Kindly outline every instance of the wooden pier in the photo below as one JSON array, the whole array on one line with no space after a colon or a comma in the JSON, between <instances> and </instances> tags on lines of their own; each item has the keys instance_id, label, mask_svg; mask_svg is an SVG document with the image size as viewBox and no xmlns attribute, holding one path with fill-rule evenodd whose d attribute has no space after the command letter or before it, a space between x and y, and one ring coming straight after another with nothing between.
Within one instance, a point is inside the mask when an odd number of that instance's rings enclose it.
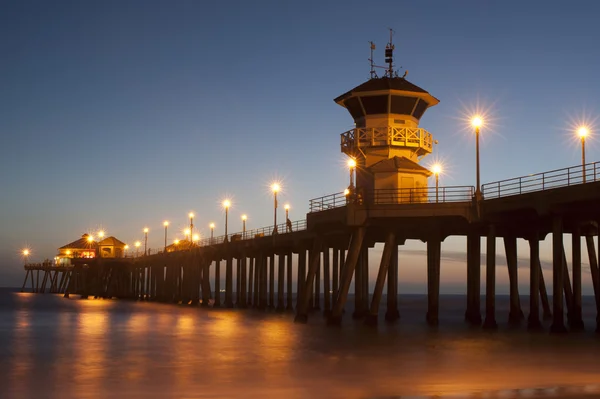
<instances>
[{"instance_id":1,"label":"wooden pier","mask_svg":"<svg viewBox=\"0 0 600 399\"><path fill-rule=\"evenodd\" d=\"M595 295L596 311L600 310L600 289L596 237L600 215L600 163L574 167L482 185L483 199L476 198L473 187L423 188L418 195L403 190L373 190L358 197L339 193L311 200L306 220L294 223L291 233L281 224L273 235L274 225L252 232L236 233L203 241L197 246L132 258L102 259L75 259L72 266L58 267L49 264L27 264L23 290L29 285L34 293L48 292L86 297L131 299L216 307L220 306L295 311L296 322L305 322L311 310L323 310L329 324L340 324L351 283L354 282L355 302L353 317L364 319L367 324L376 324L384 287L387 285L387 307L385 319L390 322L398 319L398 271L401 266L397 249L408 240L419 240L427 243L427 283L428 309L424 319L431 325L438 325L441 255L441 243L448 236L465 236L467 240L467 297L465 321L486 328L496 328L495 289L497 238L503 239L510 285L510 313L506 315L511 323L518 324L524 319L517 282L517 238L528 240L530 252L530 301L527 318L527 327L533 331L542 328L540 318L552 318L551 332L566 332L565 309L567 324L571 330L583 329L581 290L581 240L585 241ZM553 282L552 305L549 301L539 257L539 242L550 234L552 238ZM374 290L369 292L369 250L377 243L384 243ZM481 314L480 275L481 237L487 237L485 319ZM563 234L572 235L573 248L570 275L563 245ZM293 263L297 271L295 287L292 278ZM225 276L224 296L221 291L222 272ZM210 282L211 268L215 278Z\"/></svg>"}]
</instances>

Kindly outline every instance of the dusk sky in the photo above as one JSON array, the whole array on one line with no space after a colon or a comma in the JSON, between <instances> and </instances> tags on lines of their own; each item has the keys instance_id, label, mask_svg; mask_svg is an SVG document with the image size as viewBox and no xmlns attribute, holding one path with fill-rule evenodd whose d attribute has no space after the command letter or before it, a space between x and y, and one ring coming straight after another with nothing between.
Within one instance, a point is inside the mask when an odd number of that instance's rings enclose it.
<instances>
[{"instance_id":1,"label":"dusk sky","mask_svg":"<svg viewBox=\"0 0 600 399\"><path fill-rule=\"evenodd\" d=\"M583 121L593 129L587 143L587 161L599 161L600 109L599 3L595 1L497 1L294 1L3 1L0 5L0 184L0 286L20 286L24 274L19 250L29 245L33 262L53 257L59 247L100 228L129 244L143 237L142 228L149 227L149 247L162 247L164 219L171 222L169 241L181 236L190 211L196 212L195 224L206 237L210 221L217 223L216 234L223 233L224 213L219 202L228 196L232 201L229 232L241 230L240 214L248 214L248 229L272 225L272 195L267 187L275 178L282 181L279 219L284 221L283 203L291 203L291 220L304 220L310 199L343 190L349 180L340 150L340 134L353 127L351 116L332 99L369 79L369 40L377 44L376 61L381 65L389 28L395 29L396 63L401 75L408 69L407 79L440 99L440 103L426 112L420 124L440 142L422 163L427 166L441 158L447 172L441 176L440 185L475 185L475 139L465 119L478 110L485 112L487 124L482 128L481 167L482 183L577 165L582 154L574 130ZM450 238L444 243L442 267L442 288L465 280L464 238ZM406 256L400 255L401 280L424 291L425 274L424 243L407 242ZM542 245L542 259L550 259L548 238ZM498 284L506 284L506 267L498 272ZM519 255L528 255L528 248L520 241ZM499 254L499 268L506 261Z\"/></svg>"}]
</instances>

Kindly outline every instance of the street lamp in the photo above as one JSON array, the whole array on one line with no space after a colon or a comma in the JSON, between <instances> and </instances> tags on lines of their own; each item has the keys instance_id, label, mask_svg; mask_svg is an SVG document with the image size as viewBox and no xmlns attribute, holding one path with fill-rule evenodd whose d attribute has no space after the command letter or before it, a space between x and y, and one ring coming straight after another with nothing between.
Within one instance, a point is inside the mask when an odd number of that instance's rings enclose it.
<instances>
[{"instance_id":1,"label":"street lamp","mask_svg":"<svg viewBox=\"0 0 600 399\"><path fill-rule=\"evenodd\" d=\"M147 242L149 229L148 228L144 228L143 233L144 231L144 254L146 257L147 253Z\"/></svg>"},{"instance_id":2,"label":"street lamp","mask_svg":"<svg viewBox=\"0 0 600 399\"><path fill-rule=\"evenodd\" d=\"M214 231L215 225L214 223L210 223L210 240L211 246L213 242Z\"/></svg>"},{"instance_id":3,"label":"street lamp","mask_svg":"<svg viewBox=\"0 0 600 399\"><path fill-rule=\"evenodd\" d=\"M141 243L140 241L136 241L134 245L135 245L136 249L136 257L138 256L138 252L140 245L141 247Z\"/></svg>"},{"instance_id":4,"label":"street lamp","mask_svg":"<svg viewBox=\"0 0 600 399\"><path fill-rule=\"evenodd\" d=\"M100 230L97 234L99 239L102 239L104 237L105 233L103 230Z\"/></svg>"},{"instance_id":5,"label":"street lamp","mask_svg":"<svg viewBox=\"0 0 600 399\"><path fill-rule=\"evenodd\" d=\"M479 140L480 128L483 124L483 119L479 116L475 116L471 122L472 126L475 128L476 140L476 191L475 195L477 200L481 199L480 177L479 144Z\"/></svg>"},{"instance_id":6,"label":"street lamp","mask_svg":"<svg viewBox=\"0 0 600 399\"><path fill-rule=\"evenodd\" d=\"M200 238L199 234L194 234L193 236L193 240L194 242L198 242Z\"/></svg>"},{"instance_id":7,"label":"street lamp","mask_svg":"<svg viewBox=\"0 0 600 399\"><path fill-rule=\"evenodd\" d=\"M22 254L25 261L27 264L30 253L30 250L27 248L26 248L22 250Z\"/></svg>"},{"instance_id":8,"label":"street lamp","mask_svg":"<svg viewBox=\"0 0 600 399\"><path fill-rule=\"evenodd\" d=\"M127 257L127 252L129 248L129 245L126 244L124 247L124 256Z\"/></svg>"},{"instance_id":9,"label":"street lamp","mask_svg":"<svg viewBox=\"0 0 600 399\"><path fill-rule=\"evenodd\" d=\"M222 204L225 210L225 236L224 241L228 241L228 210L231 204L231 202L227 199L225 199Z\"/></svg>"},{"instance_id":10,"label":"street lamp","mask_svg":"<svg viewBox=\"0 0 600 399\"><path fill-rule=\"evenodd\" d=\"M582 161L582 167L583 183L587 182L586 181L585 152L585 140L589 133L589 129L585 126L580 126L577 132L579 136L581 139Z\"/></svg>"},{"instance_id":11,"label":"street lamp","mask_svg":"<svg viewBox=\"0 0 600 399\"><path fill-rule=\"evenodd\" d=\"M168 221L164 221L163 224L165 229L164 240L164 252L166 252L167 242L167 234L169 222Z\"/></svg>"},{"instance_id":12,"label":"street lamp","mask_svg":"<svg viewBox=\"0 0 600 399\"><path fill-rule=\"evenodd\" d=\"M436 203L437 203L439 198L438 194L439 186L439 174L441 173L442 169L440 164L434 164L432 168L432 170L435 176L436 190Z\"/></svg>"},{"instance_id":13,"label":"street lamp","mask_svg":"<svg viewBox=\"0 0 600 399\"><path fill-rule=\"evenodd\" d=\"M278 207L277 198L277 193L278 193L280 189L280 185L277 183L273 183L271 187L272 190L274 195L274 225L273 234L274 234L278 233L277 224L277 205Z\"/></svg>"},{"instance_id":14,"label":"street lamp","mask_svg":"<svg viewBox=\"0 0 600 399\"><path fill-rule=\"evenodd\" d=\"M192 212L190 212L188 216L189 216L190 220L190 231L189 233L190 243L192 239L193 229L193 223L194 213Z\"/></svg>"},{"instance_id":15,"label":"street lamp","mask_svg":"<svg viewBox=\"0 0 600 399\"><path fill-rule=\"evenodd\" d=\"M350 178L350 183L349 187L353 187L354 185L354 172L357 164L355 159L354 158L350 158L347 163L347 164L349 168Z\"/></svg>"},{"instance_id":16,"label":"street lamp","mask_svg":"<svg viewBox=\"0 0 600 399\"><path fill-rule=\"evenodd\" d=\"M243 225L243 229L242 231L243 235L243 239L245 239L246 227L247 214L243 214L241 217Z\"/></svg>"}]
</instances>

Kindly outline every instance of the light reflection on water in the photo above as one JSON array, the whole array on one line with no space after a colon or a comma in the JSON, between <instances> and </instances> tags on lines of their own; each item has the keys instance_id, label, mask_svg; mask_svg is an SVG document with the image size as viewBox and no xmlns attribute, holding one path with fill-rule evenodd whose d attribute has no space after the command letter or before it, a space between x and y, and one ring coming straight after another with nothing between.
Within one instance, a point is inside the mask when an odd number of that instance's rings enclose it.
<instances>
[{"instance_id":1,"label":"light reflection on water","mask_svg":"<svg viewBox=\"0 0 600 399\"><path fill-rule=\"evenodd\" d=\"M462 324L463 297L456 299L455 309L448 309L439 331L430 330L423 324L423 304L411 299L411 308L401 308L402 320L395 326L380 325L376 330L352 322L348 311L342 329L326 327L320 314L313 314L307 326L294 324L292 315L223 309L217 310L151 303L137 303L124 301L64 299L59 296L14 293L0 290L0 398L51 397L62 398L179 397L194 398L217 397L355 398L396 397L403 395L448 395L480 392L484 396L513 397L526 395L524 389L557 386L584 386L600 382L600 340L592 331L560 337L505 329L493 334L471 329ZM589 331L595 326L593 320L586 320Z\"/></svg>"}]
</instances>

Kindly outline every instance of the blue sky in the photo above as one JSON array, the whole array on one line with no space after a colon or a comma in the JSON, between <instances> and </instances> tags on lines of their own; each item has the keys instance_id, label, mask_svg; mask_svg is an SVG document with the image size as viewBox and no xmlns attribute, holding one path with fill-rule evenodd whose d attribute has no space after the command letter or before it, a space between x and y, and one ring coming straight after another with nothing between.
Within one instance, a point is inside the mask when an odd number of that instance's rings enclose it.
<instances>
[{"instance_id":1,"label":"blue sky","mask_svg":"<svg viewBox=\"0 0 600 399\"><path fill-rule=\"evenodd\" d=\"M353 126L351 116L331 100L369 78L369 39L377 44L376 56L381 64L390 26L395 30L396 63L409 71L407 79L430 92L442 102L427 111L420 124L440 140L433 155L443 160L448 172L441 177L440 185L474 185L475 138L465 127L464 117L478 108L487 111L489 124L482 131L481 156L482 183L579 164L580 151L572 130L579 121L593 122L600 110L600 81L597 76L600 4L593 1L560 2L402 1L342 2L222 1L216 2L168 1L4 1L0 18L0 130L3 139L0 148L0 285L20 285L22 272L19 250L28 244L37 260L54 256L56 248L100 227L128 243L143 238L142 228L150 227L149 246L162 246L162 220L171 221L171 240L185 226L187 213L194 210L201 233L208 234L210 221L217 224L216 233L222 233L224 217L219 201L231 196L230 231L241 229L240 214L249 214L248 228L264 227L272 222L272 199L267 186L275 177L284 181L279 203L291 203L291 220L304 219L309 199L342 190L348 181L339 147L339 134ZM597 161L599 149L593 131L587 146L587 160ZM444 251L464 252L463 239L448 239ZM423 244L409 243L407 248L419 251Z\"/></svg>"}]
</instances>

